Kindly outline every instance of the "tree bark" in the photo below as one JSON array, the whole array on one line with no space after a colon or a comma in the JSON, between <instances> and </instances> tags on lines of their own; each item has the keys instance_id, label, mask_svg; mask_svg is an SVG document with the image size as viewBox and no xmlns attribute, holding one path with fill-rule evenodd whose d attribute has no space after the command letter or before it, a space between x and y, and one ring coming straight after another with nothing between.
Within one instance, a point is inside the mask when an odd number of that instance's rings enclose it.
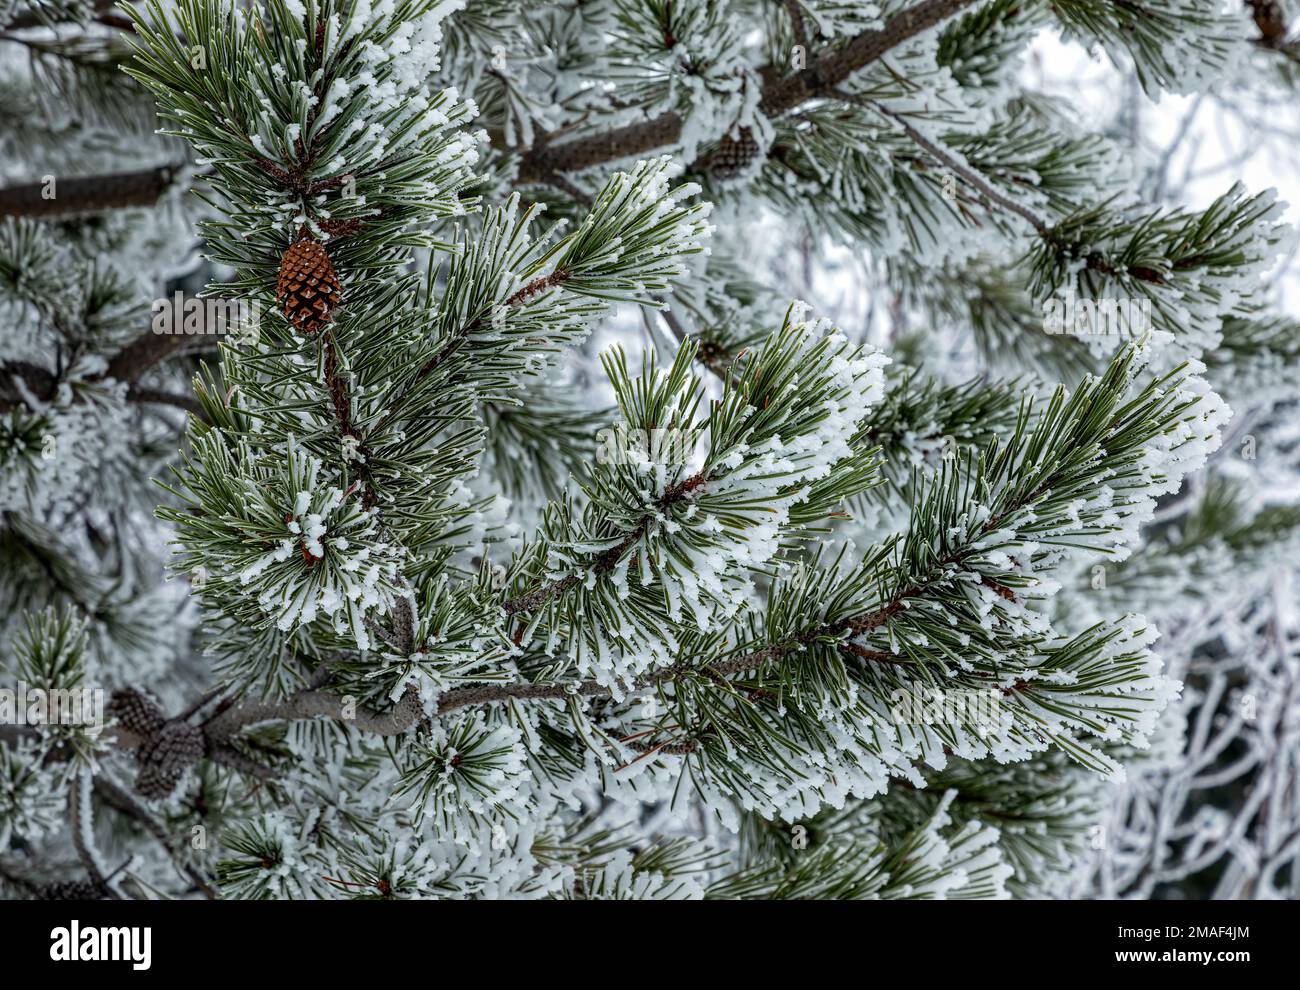
<instances>
[{"instance_id":1,"label":"tree bark","mask_svg":"<svg viewBox=\"0 0 1300 990\"><path fill-rule=\"evenodd\" d=\"M53 198L45 198L47 183L39 182L0 189L0 216L23 217L42 219L89 214L115 209L153 206L167 189L173 185L180 166L168 164L145 170L76 178L54 178Z\"/></svg>"},{"instance_id":2,"label":"tree bark","mask_svg":"<svg viewBox=\"0 0 1300 990\"><path fill-rule=\"evenodd\" d=\"M764 82L761 104L763 111L770 117L780 116L812 98L827 95L852 73L877 60L893 49L972 4L975 0L925 0L892 16L880 30L862 32L840 48L809 54L809 70L788 74L783 65L770 64L761 71ZM523 156L519 165L519 181L542 181L552 174L577 171L672 145L681 138L683 120L677 113L671 113L560 144L553 144L544 139Z\"/></svg>"}]
</instances>

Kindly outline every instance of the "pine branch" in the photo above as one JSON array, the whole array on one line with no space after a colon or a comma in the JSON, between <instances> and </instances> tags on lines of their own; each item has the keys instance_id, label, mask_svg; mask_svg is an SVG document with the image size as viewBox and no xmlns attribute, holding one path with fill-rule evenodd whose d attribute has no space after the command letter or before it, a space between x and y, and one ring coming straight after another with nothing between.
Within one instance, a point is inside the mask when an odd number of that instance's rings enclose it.
<instances>
[{"instance_id":1,"label":"pine branch","mask_svg":"<svg viewBox=\"0 0 1300 990\"><path fill-rule=\"evenodd\" d=\"M0 366L0 389L8 391L10 380L20 379L36 398L47 401L53 397L57 384L56 377L46 369L28 362L15 361ZM9 399L0 394L0 411L7 411L21 404L22 396L17 393L15 398Z\"/></svg>"},{"instance_id":2,"label":"pine branch","mask_svg":"<svg viewBox=\"0 0 1300 990\"><path fill-rule=\"evenodd\" d=\"M925 0L894 15L878 30L866 31L856 36L845 45L828 53L818 53L809 60L810 71L789 76L777 83L770 82L781 70L780 66L770 65L763 70L765 83L761 103L763 110L769 116L779 116L814 98L826 95L855 72L876 61L895 48L954 15L972 4L975 0Z\"/></svg>"},{"instance_id":3,"label":"pine branch","mask_svg":"<svg viewBox=\"0 0 1300 990\"><path fill-rule=\"evenodd\" d=\"M696 361L721 382L726 383L729 368L735 356L726 353L715 346L706 346L706 342L694 339L665 300L661 299L662 307L660 315L672 334L679 344L686 344L694 342Z\"/></svg>"},{"instance_id":4,"label":"pine branch","mask_svg":"<svg viewBox=\"0 0 1300 990\"><path fill-rule=\"evenodd\" d=\"M548 275L534 280L522 287L506 300L506 307L522 305L534 296L554 287L561 285L571 277L571 273L561 266Z\"/></svg>"},{"instance_id":5,"label":"pine branch","mask_svg":"<svg viewBox=\"0 0 1300 990\"><path fill-rule=\"evenodd\" d=\"M138 822L164 849L175 865L198 889L207 899L216 899L218 895L204 875L191 864L183 862L171 837L162 823L127 790L116 783L103 772L94 777L94 790L104 801Z\"/></svg>"},{"instance_id":6,"label":"pine branch","mask_svg":"<svg viewBox=\"0 0 1300 990\"><path fill-rule=\"evenodd\" d=\"M353 714L345 714L348 699L319 689L302 691L281 703L256 703L230 708L203 727L211 746L224 746L238 731L255 724L326 717L381 736L402 735L424 716L417 692L409 689L391 711L381 713L358 705ZM751 671L772 660L777 660L817 638L851 632L863 632L883 624L902 608L902 599L922 592L913 588L880 609L844 622L812 630L797 641L774 645L702 667L686 665L671 668L658 675L640 680L634 688L638 691L655 688L687 676L705 675L717 679ZM464 708L506 701L563 700L572 697L613 697L609 687L590 680L573 683L540 684L536 683L474 685L450 691L438 698L437 715L442 716ZM863 659L886 660L885 654L860 648L854 653Z\"/></svg>"},{"instance_id":7,"label":"pine branch","mask_svg":"<svg viewBox=\"0 0 1300 990\"><path fill-rule=\"evenodd\" d=\"M457 689L445 694L439 699L438 710L439 716L467 707L514 700L561 700L571 697L586 697L608 695L608 689L591 681L586 681L575 684L528 684L478 685Z\"/></svg>"},{"instance_id":8,"label":"pine branch","mask_svg":"<svg viewBox=\"0 0 1300 990\"><path fill-rule=\"evenodd\" d=\"M68 804L68 816L70 821L72 842L76 851L86 870L92 884L112 899L121 899L119 895L110 887L97 859L97 854L91 844L93 840L93 810L90 806L91 782L89 769L82 769L74 775L70 785Z\"/></svg>"},{"instance_id":9,"label":"pine branch","mask_svg":"<svg viewBox=\"0 0 1300 990\"><path fill-rule=\"evenodd\" d=\"M431 374L456 355L471 334L484 327L484 319L479 317L467 325L421 366L418 372L406 385L391 403L393 409L399 408L407 397ZM515 307L523 304L533 297L549 289L563 284L571 275L562 268L558 268L548 275L539 277L521 287L505 303L505 307ZM392 421L392 414L381 419L372 432L379 435Z\"/></svg>"},{"instance_id":10,"label":"pine branch","mask_svg":"<svg viewBox=\"0 0 1300 990\"><path fill-rule=\"evenodd\" d=\"M796 43L804 48L805 52L811 56L811 48L804 15L799 0L779 0L780 4L790 19L792 34Z\"/></svg>"},{"instance_id":11,"label":"pine branch","mask_svg":"<svg viewBox=\"0 0 1300 990\"><path fill-rule=\"evenodd\" d=\"M192 397L141 386L136 383L147 370L174 354L193 341L189 335L149 333L143 335L110 358L104 373L87 380L91 382L114 380L128 384L128 400L139 403L173 405L203 418L204 413L199 403ZM13 362L0 366L0 412L8 411L23 403L22 393L12 389L11 381L16 377L22 380L27 391L40 401L52 401L60 384L59 379L45 368L26 362Z\"/></svg>"},{"instance_id":12,"label":"pine branch","mask_svg":"<svg viewBox=\"0 0 1300 990\"><path fill-rule=\"evenodd\" d=\"M958 162L955 156L922 134L902 115L890 110L879 103L842 90L836 89L833 95L851 104L869 109L896 123L911 140L995 205L1026 220L1040 236L1050 239L1052 235L1050 224L1034 212L1001 193L973 169Z\"/></svg>"},{"instance_id":13,"label":"pine branch","mask_svg":"<svg viewBox=\"0 0 1300 990\"><path fill-rule=\"evenodd\" d=\"M48 10L28 9L14 16L8 23L3 25L4 31L13 31L48 26L53 23L63 23L72 22L80 11L74 7L61 12L65 19L61 20L57 12L52 15ZM117 5L117 0L93 0L90 10L97 15L107 13Z\"/></svg>"},{"instance_id":14,"label":"pine branch","mask_svg":"<svg viewBox=\"0 0 1300 990\"><path fill-rule=\"evenodd\" d=\"M206 419L206 414L200 402L192 396L182 395L151 388L143 387L133 383L128 388L127 397L129 401L140 404L149 405L167 405L181 409L200 419Z\"/></svg>"},{"instance_id":15,"label":"pine branch","mask_svg":"<svg viewBox=\"0 0 1300 990\"><path fill-rule=\"evenodd\" d=\"M576 574L570 574L560 580L515 597L503 603L502 607L508 615L535 610L576 584L579 579ZM637 527L615 546L599 554L590 565L591 572L598 574L605 573L617 566L625 553L643 537L651 520L651 516L644 516ZM659 510L665 510L682 501L688 495L704 486L707 479L701 474L697 474L666 488L657 501Z\"/></svg>"},{"instance_id":16,"label":"pine branch","mask_svg":"<svg viewBox=\"0 0 1300 990\"><path fill-rule=\"evenodd\" d=\"M825 622L741 654L700 664L683 662L636 680L631 686L633 693L699 678L722 683L798 653L815 644L873 632L908 610L910 601L930 594L933 581L916 574L905 585L869 611ZM211 747L221 747L241 727L265 721L326 717L346 721L362 730L388 736L404 733L418 721L423 711L414 688L409 688L391 712L377 713L363 708L345 720L345 699L319 690L307 690L282 703L245 705L219 716L205 730ZM1006 518L1051 498L1059 485L1080 484L1077 462L1059 452L1031 484L1013 487L974 531L957 548L928 560L924 573L946 583L948 570L983 549L981 541L995 533ZM564 684L484 684L458 689L439 698L437 716L468 707L515 700L563 700L572 696L614 698L611 688L592 679ZM1121 448L1134 441L1132 417L1140 415L1141 402L1113 408L1106 422L1095 422L1096 439L1072 435L1068 443L1105 452L1113 439ZM574 585L578 579L571 576L505 603L508 614L538 607ZM1039 445L1062 430L1063 400L1059 394L1028 446L1040 458ZM1164 412L1163 381L1146 389L1149 415L1162 415L1165 428L1186 406ZM856 643L843 644L853 656L868 663L900 664L900 658ZM696 475L667 489L659 500L669 504L704 484L704 477ZM596 559L595 568L610 568L636 540L628 537ZM980 575L980 583L1008 602L1019 602L1016 591L988 575ZM1114 363L1106 379L1093 388L1113 390L1128 374L1127 362ZM694 750L689 742L647 747L645 754ZM1085 394L1076 415L1095 420L1094 403ZM1024 692L1030 685L1022 679L1004 689L1004 693Z\"/></svg>"},{"instance_id":17,"label":"pine branch","mask_svg":"<svg viewBox=\"0 0 1300 990\"><path fill-rule=\"evenodd\" d=\"M842 47L809 54L809 70L787 76L783 65L770 64L761 71L764 83L760 104L764 113L771 117L781 116L809 100L826 95L855 72L972 4L975 0L925 0L892 16L881 29L860 33ZM670 112L650 119L557 145L550 134L520 158L518 176L522 182L545 182L558 173L578 171L620 159L641 155L674 144L680 139L684 121L677 113Z\"/></svg>"},{"instance_id":18,"label":"pine branch","mask_svg":"<svg viewBox=\"0 0 1300 990\"><path fill-rule=\"evenodd\" d=\"M222 746L235 734L245 727L266 722L307 719L325 717L345 722L362 731L385 736L400 735L413 726L424 715L417 690L408 689L391 711L381 713L359 706L353 715L347 713L347 699L321 690L302 691L281 703L255 703L233 707L216 716L203 727L204 735L212 746Z\"/></svg>"},{"instance_id":19,"label":"pine branch","mask_svg":"<svg viewBox=\"0 0 1300 990\"><path fill-rule=\"evenodd\" d=\"M158 334L150 332L144 334L125 347L109 360L105 373L105 377L128 383L134 383L149 369L171 356L191 342L191 336L178 334Z\"/></svg>"},{"instance_id":20,"label":"pine branch","mask_svg":"<svg viewBox=\"0 0 1300 990\"><path fill-rule=\"evenodd\" d=\"M417 724L424 715L417 692L409 689L391 711L379 712L360 705L350 712L349 698L314 688L300 692L281 702L260 702L231 707L202 727L210 747L225 747L240 730L257 724L326 718L343 723L364 732L385 736L402 735ZM461 709L508 701L563 700L572 697L613 697L609 688L594 681L564 683L480 684L453 690L439 697L437 711L439 717ZM711 675L726 676L754 669L770 659L777 659L795 647L782 645L767 648L709 666L707 670ZM639 682L635 689L643 690L665 684L685 675L698 676L702 668L683 666ZM860 620L867 624L876 620L869 616Z\"/></svg>"},{"instance_id":21,"label":"pine branch","mask_svg":"<svg viewBox=\"0 0 1300 990\"><path fill-rule=\"evenodd\" d=\"M56 180L53 198L46 198L47 184L42 182L0 188L0 217L27 217L40 219L97 213L111 210L154 206L162 195L175 184L182 167L180 162L137 171Z\"/></svg>"},{"instance_id":22,"label":"pine branch","mask_svg":"<svg viewBox=\"0 0 1300 990\"><path fill-rule=\"evenodd\" d=\"M480 316L468 324L422 365L416 375L405 384L390 403L390 411L384 415L370 432L374 435L382 435L397 417L397 412L422 382L456 355L473 333L484 328L484 319ZM571 276L562 268L558 268L548 275L539 277L521 287L505 303L505 307L515 307L525 303L534 296L564 283Z\"/></svg>"}]
</instances>

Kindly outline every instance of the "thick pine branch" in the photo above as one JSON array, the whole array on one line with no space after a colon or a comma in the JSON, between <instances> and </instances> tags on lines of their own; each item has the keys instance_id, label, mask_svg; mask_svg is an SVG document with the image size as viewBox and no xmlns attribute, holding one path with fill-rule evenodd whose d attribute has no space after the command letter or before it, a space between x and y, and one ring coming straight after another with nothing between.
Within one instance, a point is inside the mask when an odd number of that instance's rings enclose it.
<instances>
[{"instance_id":1,"label":"thick pine branch","mask_svg":"<svg viewBox=\"0 0 1300 990\"><path fill-rule=\"evenodd\" d=\"M975 0L926 0L891 17L881 29L860 33L842 47L809 54L809 69L788 76L783 65L769 65L762 70L764 84L760 106L769 117L781 116L813 98L827 95L853 73L972 4ZM519 160L519 181L546 182L557 173L578 171L625 158L641 155L675 144L681 137L684 119L672 112L643 121L557 145L546 137Z\"/></svg>"},{"instance_id":2,"label":"thick pine branch","mask_svg":"<svg viewBox=\"0 0 1300 990\"><path fill-rule=\"evenodd\" d=\"M52 198L47 198L48 185L44 182L29 183L0 189L0 217L25 217L40 219L91 214L119 209L153 207L166 191L174 185L181 167L176 163L143 170L75 178L55 178Z\"/></svg>"},{"instance_id":3,"label":"thick pine branch","mask_svg":"<svg viewBox=\"0 0 1300 990\"><path fill-rule=\"evenodd\" d=\"M12 31L43 27L56 23L67 23L75 19L80 12L76 7L65 11L57 11L28 9L14 15L7 24L2 25L5 31ZM107 15L117 4L117 0L93 0L89 11L97 15ZM105 21L97 16L101 23L108 23L112 26L119 26L113 21Z\"/></svg>"},{"instance_id":4,"label":"thick pine branch","mask_svg":"<svg viewBox=\"0 0 1300 990\"><path fill-rule=\"evenodd\" d=\"M193 397L140 386L137 381L145 372L191 343L190 335L156 334L149 332L128 345L111 358L104 373L91 379L92 383L110 379L126 383L128 387L128 399L136 403L172 405L202 416L201 406ZM45 368L26 362L12 362L0 366L0 412L6 412L23 403L23 395L11 384L15 378L21 379L26 390L39 401L53 401L59 385L59 379Z\"/></svg>"}]
</instances>

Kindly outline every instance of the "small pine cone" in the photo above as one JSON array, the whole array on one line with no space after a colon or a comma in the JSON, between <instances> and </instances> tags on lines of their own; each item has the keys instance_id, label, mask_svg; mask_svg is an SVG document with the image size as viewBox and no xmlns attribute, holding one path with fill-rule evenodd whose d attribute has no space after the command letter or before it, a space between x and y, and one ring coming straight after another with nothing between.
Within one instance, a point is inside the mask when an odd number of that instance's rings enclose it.
<instances>
[{"instance_id":1,"label":"small pine cone","mask_svg":"<svg viewBox=\"0 0 1300 990\"><path fill-rule=\"evenodd\" d=\"M1260 31L1261 39L1266 45L1273 46L1281 45L1285 41L1288 30L1282 6L1277 0L1248 0L1256 25Z\"/></svg>"},{"instance_id":2,"label":"small pine cone","mask_svg":"<svg viewBox=\"0 0 1300 990\"><path fill-rule=\"evenodd\" d=\"M301 333L314 334L328 324L341 300L341 283L324 245L318 241L304 236L290 245L283 253L278 277L276 298L282 305L285 316Z\"/></svg>"},{"instance_id":3,"label":"small pine cone","mask_svg":"<svg viewBox=\"0 0 1300 990\"><path fill-rule=\"evenodd\" d=\"M63 901L105 900L106 894L102 886L90 881L66 881L48 884L40 888L35 895L36 900Z\"/></svg>"},{"instance_id":4,"label":"small pine cone","mask_svg":"<svg viewBox=\"0 0 1300 990\"><path fill-rule=\"evenodd\" d=\"M108 706L108 714L129 732L147 741L161 730L166 721L160 710L151 700L138 690L129 687L117 690L113 693Z\"/></svg>"},{"instance_id":5,"label":"small pine cone","mask_svg":"<svg viewBox=\"0 0 1300 990\"><path fill-rule=\"evenodd\" d=\"M135 790L146 798L160 800L170 796L186 771L203 757L205 749L203 733L199 728L183 721L170 721L138 752L141 766L135 782Z\"/></svg>"},{"instance_id":6,"label":"small pine cone","mask_svg":"<svg viewBox=\"0 0 1300 990\"><path fill-rule=\"evenodd\" d=\"M762 149L750 128L741 128L737 139L725 134L708 159L708 168L713 177L720 180L727 180L735 178L747 169L761 155Z\"/></svg>"}]
</instances>

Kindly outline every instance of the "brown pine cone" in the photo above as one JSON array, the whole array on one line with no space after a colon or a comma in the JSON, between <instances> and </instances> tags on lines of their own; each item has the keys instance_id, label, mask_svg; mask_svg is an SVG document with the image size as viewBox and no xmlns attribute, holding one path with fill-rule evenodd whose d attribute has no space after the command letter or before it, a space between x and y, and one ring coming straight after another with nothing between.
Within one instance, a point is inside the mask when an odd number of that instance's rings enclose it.
<instances>
[{"instance_id":1,"label":"brown pine cone","mask_svg":"<svg viewBox=\"0 0 1300 990\"><path fill-rule=\"evenodd\" d=\"M1274 0L1248 0L1248 4L1251 8L1254 20L1260 32L1262 42L1269 46L1279 46L1285 41L1288 30L1281 4Z\"/></svg>"},{"instance_id":2,"label":"brown pine cone","mask_svg":"<svg viewBox=\"0 0 1300 990\"><path fill-rule=\"evenodd\" d=\"M166 722L162 729L139 750L140 769L135 782L135 790L148 799L164 799L171 794L187 770L203 757L205 749L203 733L199 728L183 721Z\"/></svg>"},{"instance_id":3,"label":"brown pine cone","mask_svg":"<svg viewBox=\"0 0 1300 990\"><path fill-rule=\"evenodd\" d=\"M166 720L155 704L142 693L134 688L128 687L114 691L107 708L107 713L129 732L145 740L149 739L161 730Z\"/></svg>"},{"instance_id":4,"label":"brown pine cone","mask_svg":"<svg viewBox=\"0 0 1300 990\"><path fill-rule=\"evenodd\" d=\"M748 168L761 153L762 149L750 128L741 128L736 139L727 134L721 139L712 153L708 156L707 165L709 171L715 179L724 180L735 178Z\"/></svg>"},{"instance_id":5,"label":"brown pine cone","mask_svg":"<svg viewBox=\"0 0 1300 990\"><path fill-rule=\"evenodd\" d=\"M284 315L301 333L314 334L328 324L341 300L341 283L324 245L305 235L292 243L283 253L278 276L276 299L282 304Z\"/></svg>"}]
</instances>

